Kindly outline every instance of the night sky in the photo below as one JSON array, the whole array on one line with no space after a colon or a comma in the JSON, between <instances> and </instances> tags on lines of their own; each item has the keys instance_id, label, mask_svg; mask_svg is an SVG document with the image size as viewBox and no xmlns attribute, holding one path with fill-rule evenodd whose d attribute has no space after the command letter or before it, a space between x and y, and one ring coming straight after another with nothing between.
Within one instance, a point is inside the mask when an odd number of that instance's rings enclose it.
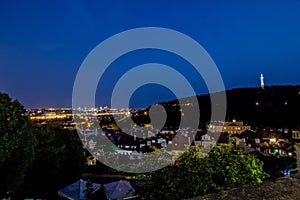
<instances>
[{"instance_id":1,"label":"night sky","mask_svg":"<svg viewBox=\"0 0 300 200\"><path fill-rule=\"evenodd\" d=\"M273 0L231 1L116 1L23 1L9 0L0 2L0 92L8 93L13 99L17 99L26 107L71 107L73 84L78 70L82 62L91 50L110 36L129 29L148 26L169 28L183 33L191 37L201 44L210 55L218 67L223 79L226 89L241 87L259 87L259 76L263 72L266 85L300 84L300 1L296 0L282 1ZM124 56L111 65L111 70L103 80L104 86L98 88L96 97L97 105L107 105L110 97L109 92L113 87L113 81L119 77L122 72L130 66L154 61L176 66L188 64L178 58L165 52L153 51L139 51L128 55ZM156 85L147 85L137 91L131 102L133 107L141 107L159 101L173 99L174 95L166 88ZM191 76L190 80L198 94L207 93L202 81ZM192 74L192 70L187 67L186 75Z\"/></svg>"}]
</instances>

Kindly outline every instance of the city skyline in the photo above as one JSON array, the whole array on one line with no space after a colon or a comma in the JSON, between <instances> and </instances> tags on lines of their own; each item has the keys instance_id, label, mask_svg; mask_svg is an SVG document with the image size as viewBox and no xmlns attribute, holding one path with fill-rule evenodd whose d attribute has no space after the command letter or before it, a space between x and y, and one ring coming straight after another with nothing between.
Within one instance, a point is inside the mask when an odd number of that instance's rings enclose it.
<instances>
[{"instance_id":1,"label":"city skyline","mask_svg":"<svg viewBox=\"0 0 300 200\"><path fill-rule=\"evenodd\" d=\"M0 24L2 28L0 35L0 92L8 93L12 98L18 99L25 107L71 107L72 91L76 74L81 64L90 51L100 43L109 37L120 32L130 29L149 26L169 28L184 33L197 41L204 47L216 64L222 76L226 89L242 87L260 87L259 74L263 74L265 78L265 85L291 85L300 84L300 58L297 54L300 50L300 29L298 25L300 18L300 2L294 1L284 4L280 1L230 2L214 1L208 2L198 1L192 1L185 3L176 0L172 3L155 1L150 3L133 1L127 2L118 1L106 2L86 2L76 1L52 2L46 5L38 1L24 2L7 1L0 4ZM107 82L107 88L98 88L96 98L98 103L106 106L110 99L110 93L119 77L129 69L134 66L150 62L156 62L163 63L177 69L182 66L187 67L183 74L188 77L197 94L208 93L203 80L193 76L193 72L185 61L165 52L153 51L149 50L134 52L122 57L114 62L102 81ZM139 104L146 105L155 102L174 99L174 95L166 88L156 85L147 85L137 91L132 101L133 105Z\"/></svg>"}]
</instances>

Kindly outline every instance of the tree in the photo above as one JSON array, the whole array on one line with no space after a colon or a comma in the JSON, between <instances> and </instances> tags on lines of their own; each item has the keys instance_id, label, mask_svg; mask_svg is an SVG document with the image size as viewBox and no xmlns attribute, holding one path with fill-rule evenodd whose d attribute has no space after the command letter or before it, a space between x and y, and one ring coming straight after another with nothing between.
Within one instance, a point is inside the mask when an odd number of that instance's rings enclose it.
<instances>
[{"instance_id":1,"label":"tree","mask_svg":"<svg viewBox=\"0 0 300 200\"><path fill-rule=\"evenodd\" d=\"M33 126L30 121L25 115L25 110L23 106L16 100L12 101L12 99L6 94L0 93L0 181L0 199L4 198L10 195L15 192L18 187L22 182L28 167L31 163L34 157L34 150L36 142L33 132Z\"/></svg>"},{"instance_id":2,"label":"tree","mask_svg":"<svg viewBox=\"0 0 300 200\"><path fill-rule=\"evenodd\" d=\"M221 191L239 187L250 184L254 184L259 183L269 176L268 174L263 171L263 162L258 159L255 155L251 154L245 154L244 150L239 146L235 147L231 144L222 145L218 146L209 154L209 162L214 172L212 178L215 185L214 189L217 191Z\"/></svg>"},{"instance_id":3,"label":"tree","mask_svg":"<svg viewBox=\"0 0 300 200\"><path fill-rule=\"evenodd\" d=\"M36 155L32 164L26 177L21 192L20 190L21 196L29 196L41 198L54 198L58 190L76 180L80 177L82 173L85 169L86 161L82 144L78 136L76 131L71 131L63 128L58 124L48 124L37 128L36 132L36 136L38 143L36 149Z\"/></svg>"},{"instance_id":4,"label":"tree","mask_svg":"<svg viewBox=\"0 0 300 200\"><path fill-rule=\"evenodd\" d=\"M178 159L174 164L155 172L150 173L150 182L141 192L140 196L145 199L179 199L190 198L204 194L226 190L246 185L259 183L269 176L263 170L263 163L253 155L245 154L244 150L239 147L235 148L234 144L223 144L225 145L215 146L208 155L204 156L200 148L193 146Z\"/></svg>"}]
</instances>

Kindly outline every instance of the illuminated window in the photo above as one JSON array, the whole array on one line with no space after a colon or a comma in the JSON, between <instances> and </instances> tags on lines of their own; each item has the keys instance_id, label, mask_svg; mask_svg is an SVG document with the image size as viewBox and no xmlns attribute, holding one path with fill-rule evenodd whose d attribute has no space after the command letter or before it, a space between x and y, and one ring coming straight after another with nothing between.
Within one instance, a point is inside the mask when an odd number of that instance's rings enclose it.
<instances>
[{"instance_id":1,"label":"illuminated window","mask_svg":"<svg viewBox=\"0 0 300 200\"><path fill-rule=\"evenodd\" d=\"M270 142L275 143L276 142L276 138L272 138L271 137Z\"/></svg>"}]
</instances>

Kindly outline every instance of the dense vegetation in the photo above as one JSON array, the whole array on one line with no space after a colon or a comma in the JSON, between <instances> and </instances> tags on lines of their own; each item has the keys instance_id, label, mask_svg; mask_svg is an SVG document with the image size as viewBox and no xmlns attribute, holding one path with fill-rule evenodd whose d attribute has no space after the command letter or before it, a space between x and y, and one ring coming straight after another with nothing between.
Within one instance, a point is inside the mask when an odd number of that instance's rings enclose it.
<instances>
[{"instance_id":1,"label":"dense vegetation","mask_svg":"<svg viewBox=\"0 0 300 200\"><path fill-rule=\"evenodd\" d=\"M238 120L242 120L255 128L261 128L266 126L270 126L274 128L296 128L300 126L300 119L298 116L300 112L300 85L295 86L268 86L264 89L258 88L243 88L228 90L226 91L227 101L227 113L226 120L230 120L234 119ZM204 105L210 102L208 94L197 97L202 107L201 114L201 120L203 124L208 123L210 115L205 114L210 112Z\"/></svg>"},{"instance_id":2,"label":"dense vegetation","mask_svg":"<svg viewBox=\"0 0 300 200\"><path fill-rule=\"evenodd\" d=\"M34 158L35 152L36 140L34 136L33 130L33 126L27 117L24 116L25 112L24 108L17 100L13 101L11 99L7 94L0 93L0 199L9 196L16 191L17 187L21 184L23 180L27 170Z\"/></svg>"},{"instance_id":3,"label":"dense vegetation","mask_svg":"<svg viewBox=\"0 0 300 200\"><path fill-rule=\"evenodd\" d=\"M37 142L35 158L29 168L24 181L18 193L23 197L48 198L54 198L58 190L79 179L85 168L86 160L81 142L75 130L74 132L64 129L59 124L48 124L37 128L35 134Z\"/></svg>"},{"instance_id":4,"label":"dense vegetation","mask_svg":"<svg viewBox=\"0 0 300 200\"><path fill-rule=\"evenodd\" d=\"M257 88L245 88L237 89L226 91L227 99L227 113L229 119L235 118L239 120L243 120L254 127L260 128L266 126L270 126L276 128L290 128L292 129L299 128L300 124L300 118L298 117L300 112L300 86L298 85L296 86L273 86L265 87L265 89Z\"/></svg>"},{"instance_id":5,"label":"dense vegetation","mask_svg":"<svg viewBox=\"0 0 300 200\"><path fill-rule=\"evenodd\" d=\"M55 124L44 125L36 128L25 115L25 110L21 104L16 100L12 101L8 95L0 93L0 199L10 197L22 198L26 197L47 198L51 198L51 195L56 194L57 190L80 177L81 174L85 168L86 160L81 142L76 132L72 132L64 129L59 125Z\"/></svg>"},{"instance_id":6,"label":"dense vegetation","mask_svg":"<svg viewBox=\"0 0 300 200\"><path fill-rule=\"evenodd\" d=\"M149 182L141 192L140 196L144 199L181 199L190 198L201 195L235 188L250 184L260 183L269 175L263 171L263 164L259 159L254 156L249 154L245 154L244 150L231 144L223 144L225 145L216 146L208 155L204 156L199 147L190 147L189 151L185 152L183 156L178 159L174 164L160 170L147 174Z\"/></svg>"}]
</instances>

